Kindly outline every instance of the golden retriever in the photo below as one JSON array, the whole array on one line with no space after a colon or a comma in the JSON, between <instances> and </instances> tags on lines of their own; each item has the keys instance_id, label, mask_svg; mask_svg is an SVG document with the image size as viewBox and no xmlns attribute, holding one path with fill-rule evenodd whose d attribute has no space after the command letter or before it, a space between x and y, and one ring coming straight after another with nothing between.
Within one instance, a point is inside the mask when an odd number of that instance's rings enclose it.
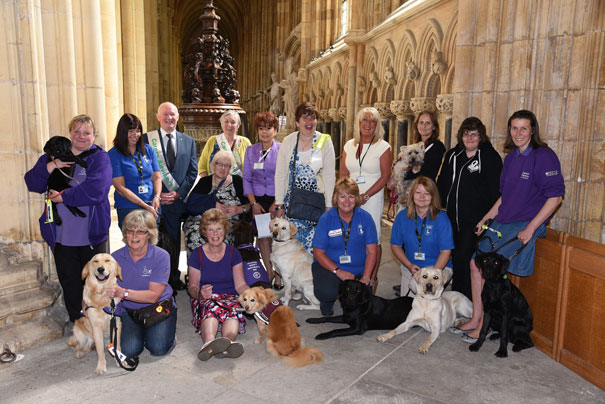
<instances>
[{"instance_id":1,"label":"golden retriever","mask_svg":"<svg viewBox=\"0 0 605 404\"><path fill-rule=\"evenodd\" d=\"M76 350L76 358L82 358L86 352L90 352L95 346L98 360L96 370L97 375L105 373L106 369L104 334L109 331L110 317L102 308L110 306L111 299L106 295L106 288L115 286L117 277L121 279L121 268L111 255L102 253L96 255L87 263L82 272L82 279L86 279L83 294L83 300L87 307L87 316L77 319L73 328L73 334L66 343ZM120 351L120 341L121 323L120 318L116 315L117 337L118 335L117 348ZM120 299L115 297L113 302L117 305Z\"/></svg>"},{"instance_id":2,"label":"golden retriever","mask_svg":"<svg viewBox=\"0 0 605 404\"><path fill-rule=\"evenodd\" d=\"M261 344L266 335L266 350L271 355L282 358L287 365L295 367L305 366L323 361L323 353L315 347L302 347L302 340L295 321L292 309L284 305L279 305L279 301L272 290L255 287L246 290L239 296L239 302L248 314L254 315L258 326L259 337L253 340L255 344ZM267 319L262 312L269 303L276 307L268 316L268 326L266 323Z\"/></svg>"},{"instance_id":3,"label":"golden retriever","mask_svg":"<svg viewBox=\"0 0 605 404\"><path fill-rule=\"evenodd\" d=\"M429 336L419 349L420 353L427 353L430 347L438 337L440 333L455 325L457 316L468 318L472 317L472 303L468 298L459 292L451 291L444 291L444 287L453 274L451 268L440 269L429 267L425 267L415 273L413 278L417 285L417 293L412 303L412 309L404 322L391 331L377 337L378 341L384 342L399 334L404 333L414 326L419 326L430 332Z\"/></svg>"},{"instance_id":4,"label":"golden retriever","mask_svg":"<svg viewBox=\"0 0 605 404\"><path fill-rule=\"evenodd\" d=\"M274 218L270 223L270 228L273 240L272 244L271 261L274 270L281 276L284 286L284 293L281 299L284 305L288 305L291 299L293 289L302 292L304 299L310 304L298 305L296 309L303 310L319 310L319 301L314 294L313 279L311 267L313 262L313 258L305 249L303 245L295 237L297 230L296 226L284 218Z\"/></svg>"}]
</instances>

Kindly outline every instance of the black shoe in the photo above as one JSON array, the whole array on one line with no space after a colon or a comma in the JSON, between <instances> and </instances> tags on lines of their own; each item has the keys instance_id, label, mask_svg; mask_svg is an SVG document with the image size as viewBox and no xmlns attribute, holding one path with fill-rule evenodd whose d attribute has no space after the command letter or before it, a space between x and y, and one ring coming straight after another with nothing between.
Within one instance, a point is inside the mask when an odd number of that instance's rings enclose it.
<instances>
[{"instance_id":1,"label":"black shoe","mask_svg":"<svg viewBox=\"0 0 605 404\"><path fill-rule=\"evenodd\" d=\"M279 291L284 289L284 285L282 284L278 285L274 284L273 287L273 289Z\"/></svg>"}]
</instances>

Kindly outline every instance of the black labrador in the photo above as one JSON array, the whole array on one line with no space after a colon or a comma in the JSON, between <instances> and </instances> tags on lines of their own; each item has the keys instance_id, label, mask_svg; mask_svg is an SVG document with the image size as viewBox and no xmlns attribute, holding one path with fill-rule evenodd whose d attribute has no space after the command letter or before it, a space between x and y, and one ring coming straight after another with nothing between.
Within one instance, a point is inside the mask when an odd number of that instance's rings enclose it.
<instances>
[{"instance_id":1,"label":"black labrador","mask_svg":"<svg viewBox=\"0 0 605 404\"><path fill-rule=\"evenodd\" d=\"M476 254L475 263L480 269L485 282L481 297L484 309L483 325L478 340L469 346L470 351L475 352L479 350L484 342L489 328L493 330L492 340L500 339L500 346L495 355L500 358L508 356L507 347L509 341L513 343L513 352L517 352L534 346L529 335L533 327L533 320L530 308L525 298L519 289L508 279L507 270L510 261L503 256L494 252Z\"/></svg>"},{"instance_id":2,"label":"black labrador","mask_svg":"<svg viewBox=\"0 0 605 404\"><path fill-rule=\"evenodd\" d=\"M74 155L71 149L71 141L65 137L61 136L52 136L46 143L43 149L48 156L48 162L57 159L63 162L73 162L87 169L88 165L83 158L99 150L95 148L84 152L78 155ZM59 192L71 187L70 182L73 177L75 170L75 164L73 164L68 167L53 170L47 182L47 189L52 189ZM52 203L52 208L54 221L57 226L62 226L62 220L57 210L55 203ZM65 205L74 216L86 217L85 213L76 207Z\"/></svg>"},{"instance_id":3,"label":"black labrador","mask_svg":"<svg viewBox=\"0 0 605 404\"><path fill-rule=\"evenodd\" d=\"M368 330L380 330L393 329L405 321L412 307L413 297L402 297L390 300L372 295L370 288L357 280L345 280L339 286L339 300L343 310L343 315L306 319L308 323L314 324L325 323L347 323L350 328L337 329L317 335L314 339L321 340L337 337L363 334Z\"/></svg>"}]
</instances>

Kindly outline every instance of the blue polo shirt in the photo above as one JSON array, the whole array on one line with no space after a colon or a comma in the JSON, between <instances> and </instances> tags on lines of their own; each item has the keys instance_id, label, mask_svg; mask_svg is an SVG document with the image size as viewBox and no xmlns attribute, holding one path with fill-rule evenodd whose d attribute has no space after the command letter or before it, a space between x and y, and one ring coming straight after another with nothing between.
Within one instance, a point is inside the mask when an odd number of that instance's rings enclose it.
<instances>
[{"instance_id":1,"label":"blue polo shirt","mask_svg":"<svg viewBox=\"0 0 605 404\"><path fill-rule=\"evenodd\" d=\"M390 243L393 245L403 246L406 256L412 263L421 267L429 267L434 266L442 250L453 250L454 246L451 223L446 213L441 211L433 221L428 214L426 217L426 222L422 230L423 219L418 217L416 221L407 217L407 207L397 215L392 228ZM421 252L425 254L425 260L421 260L415 259L415 253L419 251L419 244L416 229L421 236ZM446 266L452 267L451 258Z\"/></svg>"},{"instance_id":2,"label":"blue polo shirt","mask_svg":"<svg viewBox=\"0 0 605 404\"><path fill-rule=\"evenodd\" d=\"M173 291L168 282L170 270L170 256L166 251L156 246L150 245L148 247L147 254L136 262L132 258L126 246L111 254L121 267L122 279L118 279L118 285L124 288L134 290L149 290L149 282L154 282L167 285L158 302L172 297ZM125 300L121 304L122 308L132 309L136 309L148 306L151 303L141 303Z\"/></svg>"},{"instance_id":3,"label":"blue polo shirt","mask_svg":"<svg viewBox=\"0 0 605 404\"><path fill-rule=\"evenodd\" d=\"M541 147L534 149L529 145L524 152L520 153L518 149L514 149L505 157L500 179L500 192L502 196L502 201L495 220L503 224L522 221L531 221L538 213L548 198L562 196L566 193L559 160L554 151L547 147Z\"/></svg>"},{"instance_id":4,"label":"blue polo shirt","mask_svg":"<svg viewBox=\"0 0 605 404\"><path fill-rule=\"evenodd\" d=\"M155 152L149 144L145 144L145 156L142 156L138 150L133 157L123 155L118 149L114 147L108 151L113 171L112 178L124 177L125 186L142 200L146 202L152 201L153 196L153 191L152 176L154 171L159 171L159 166ZM117 191L114 194L115 208L136 209L140 207L120 196ZM139 185L146 184L148 193L139 193ZM137 167L139 162L139 158L142 166L142 179Z\"/></svg>"},{"instance_id":5,"label":"blue polo shirt","mask_svg":"<svg viewBox=\"0 0 605 404\"><path fill-rule=\"evenodd\" d=\"M347 232L348 224L340 219L337 208L334 207L323 214L320 218L316 228L312 246L326 251L327 256L342 269L357 275L363 275L366 257L366 245L375 244L378 242L375 224L370 214L362 209L356 208L353 213L349 238L347 245L347 255L351 256L351 263L340 264L340 256L344 255L344 233Z\"/></svg>"}]
</instances>

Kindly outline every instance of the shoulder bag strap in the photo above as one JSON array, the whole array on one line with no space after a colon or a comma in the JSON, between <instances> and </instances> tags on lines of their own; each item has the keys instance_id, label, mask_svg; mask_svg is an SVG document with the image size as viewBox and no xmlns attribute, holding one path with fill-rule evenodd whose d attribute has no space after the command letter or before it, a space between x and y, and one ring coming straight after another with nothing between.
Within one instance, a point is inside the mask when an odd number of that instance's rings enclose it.
<instances>
[{"instance_id":1,"label":"shoulder bag strap","mask_svg":"<svg viewBox=\"0 0 605 404\"><path fill-rule=\"evenodd\" d=\"M292 167L291 172L290 194L292 194L292 189L294 188L295 180L296 164L298 149L299 135L299 131L297 134L296 142L294 150L294 155Z\"/></svg>"}]
</instances>

